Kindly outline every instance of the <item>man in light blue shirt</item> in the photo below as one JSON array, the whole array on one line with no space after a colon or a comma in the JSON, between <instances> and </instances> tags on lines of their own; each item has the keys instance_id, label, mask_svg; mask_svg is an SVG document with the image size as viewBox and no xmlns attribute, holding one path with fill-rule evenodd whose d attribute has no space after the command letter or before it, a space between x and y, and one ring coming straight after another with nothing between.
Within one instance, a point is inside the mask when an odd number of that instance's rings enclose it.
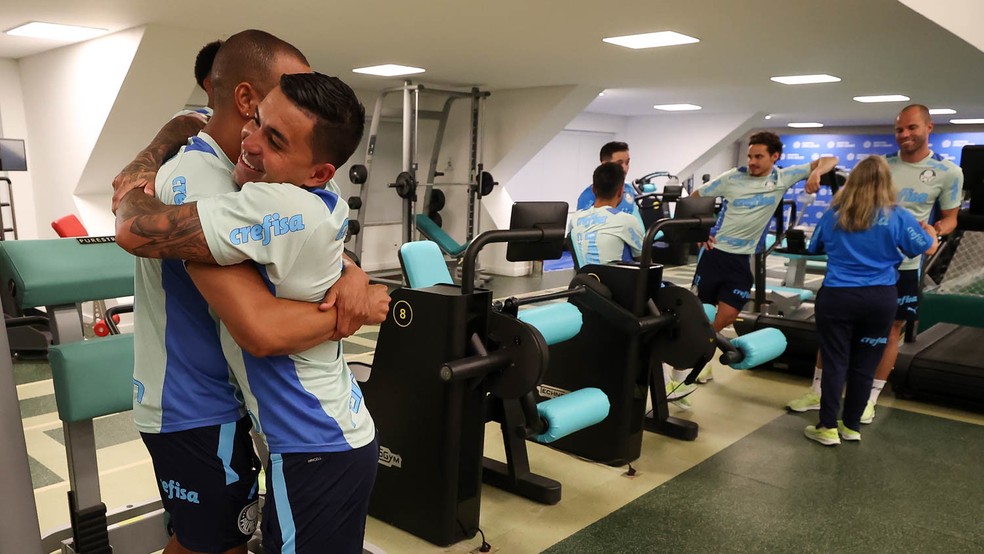
<instances>
[{"instance_id":1,"label":"man in light blue shirt","mask_svg":"<svg viewBox=\"0 0 984 554\"><path fill-rule=\"evenodd\" d=\"M812 193L818 190L820 175L836 167L837 157L824 157L811 163L781 169L774 166L782 151L782 142L775 133L761 132L750 137L747 167L732 169L694 191L693 196L717 196L727 201L728 207L716 235L709 240L698 264L695 277L698 294L703 303L717 305L717 312L713 323L715 330L720 331L733 323L749 297L753 279L750 267L750 258L785 192L794 184L806 179L806 192Z\"/></svg>"},{"instance_id":2,"label":"man in light blue shirt","mask_svg":"<svg viewBox=\"0 0 984 554\"><path fill-rule=\"evenodd\" d=\"M630 152L626 142L613 141L602 146L599 155L601 163L611 162L620 166L624 173L623 181L627 178L630 164ZM642 226L642 218L638 207L635 202L635 190L629 182L624 182L619 200L615 208L619 211L634 215ZM593 191L593 185L589 185L578 197L576 206L578 211L594 207L596 197Z\"/></svg>"},{"instance_id":3,"label":"man in light blue shirt","mask_svg":"<svg viewBox=\"0 0 984 554\"><path fill-rule=\"evenodd\" d=\"M280 86L267 95L243 131L242 150L232 176L242 190L169 207L146 196L127 194L118 211L117 238L124 247L151 257L178 257L211 264L233 264L254 260L271 291L279 297L309 302L318 300L340 275L348 209L330 182L336 167L345 163L361 139L365 112L349 87L337 79L314 73L283 75ZM322 341L288 355L253 348L251 337L280 332L256 316L256 307L211 279L199 289L221 320L222 347L237 381L241 384L251 418L265 436L271 453L267 474L268 495L263 514L264 548L271 552L361 552L366 513L378 456L375 428L337 341ZM195 281L222 268L189 263L188 269ZM176 238L169 232L179 228L185 231ZM172 236L171 241L156 240L158 236Z\"/></svg>"},{"instance_id":4,"label":"man in light blue shirt","mask_svg":"<svg viewBox=\"0 0 984 554\"><path fill-rule=\"evenodd\" d=\"M927 106L915 104L903 108L897 116L895 123L895 135L899 150L886 158L898 199L898 204L912 213L919 222L928 222L936 205L940 208L939 218L933 225L938 236L948 235L956 228L959 209L962 201L963 174L960 167L931 150L929 146L929 136L934 127ZM903 330L907 322L918 320L919 288L921 256L904 259L899 266L897 283L898 305L895 320L888 337L888 341L876 370L869 399L860 422L869 425L875 417L875 405L894 367ZM820 409L822 369L819 357L811 390L786 404L788 409L798 412Z\"/></svg>"},{"instance_id":5,"label":"man in light blue shirt","mask_svg":"<svg viewBox=\"0 0 984 554\"><path fill-rule=\"evenodd\" d=\"M604 264L616 261L629 261L640 256L644 231L640 221L631 214L621 211L617 207L622 200L622 193L625 173L619 164L607 161L596 168L593 174L593 183L592 188L595 199L592 206L577 211L572 218L569 231L579 266L590 264Z\"/></svg>"}]
</instances>

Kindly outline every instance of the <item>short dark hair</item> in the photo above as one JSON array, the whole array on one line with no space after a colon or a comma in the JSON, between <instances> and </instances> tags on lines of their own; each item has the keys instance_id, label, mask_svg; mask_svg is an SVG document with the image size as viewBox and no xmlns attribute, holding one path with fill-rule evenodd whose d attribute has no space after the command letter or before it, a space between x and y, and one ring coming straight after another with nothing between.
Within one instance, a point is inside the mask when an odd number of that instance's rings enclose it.
<instances>
[{"instance_id":1,"label":"short dark hair","mask_svg":"<svg viewBox=\"0 0 984 554\"><path fill-rule=\"evenodd\" d=\"M205 89L204 80L210 76L213 63L217 53L222 44L222 40L217 40L204 45L197 54L194 67L194 71L197 84L204 90Z\"/></svg>"},{"instance_id":2,"label":"short dark hair","mask_svg":"<svg viewBox=\"0 0 984 554\"><path fill-rule=\"evenodd\" d=\"M749 140L749 145L762 145L766 146L767 150L770 155L778 153L782 154L783 145L779 136L774 133L765 131L752 134Z\"/></svg>"},{"instance_id":3,"label":"short dark hair","mask_svg":"<svg viewBox=\"0 0 984 554\"><path fill-rule=\"evenodd\" d=\"M280 80L281 90L288 99L315 120L312 139L312 149L316 161L326 161L337 168L345 163L359 145L364 129L365 109L351 88L337 77L328 76L317 72L283 75Z\"/></svg>"},{"instance_id":4,"label":"short dark hair","mask_svg":"<svg viewBox=\"0 0 984 554\"><path fill-rule=\"evenodd\" d=\"M606 162L611 161L615 153L629 150L628 144L624 142L613 141L605 144L602 147L599 154L599 160L602 162Z\"/></svg>"},{"instance_id":5,"label":"short dark hair","mask_svg":"<svg viewBox=\"0 0 984 554\"><path fill-rule=\"evenodd\" d=\"M234 34L224 41L215 58L212 73L213 94L217 103L221 101L232 101L235 86L243 82L249 83L263 96L269 93L278 83L281 76L273 71L279 55L293 57L304 64L309 65L305 56L294 46L265 31L250 29Z\"/></svg>"},{"instance_id":6,"label":"short dark hair","mask_svg":"<svg viewBox=\"0 0 984 554\"><path fill-rule=\"evenodd\" d=\"M618 163L612 162L605 162L600 165L594 170L592 184L592 190L597 199L606 200L610 200L619 196L624 185L625 173L622 167Z\"/></svg>"},{"instance_id":7,"label":"short dark hair","mask_svg":"<svg viewBox=\"0 0 984 554\"><path fill-rule=\"evenodd\" d=\"M899 115L908 111L917 111L921 116L926 123L931 123L932 121L931 115L927 106L920 104L911 104L900 110Z\"/></svg>"}]
</instances>

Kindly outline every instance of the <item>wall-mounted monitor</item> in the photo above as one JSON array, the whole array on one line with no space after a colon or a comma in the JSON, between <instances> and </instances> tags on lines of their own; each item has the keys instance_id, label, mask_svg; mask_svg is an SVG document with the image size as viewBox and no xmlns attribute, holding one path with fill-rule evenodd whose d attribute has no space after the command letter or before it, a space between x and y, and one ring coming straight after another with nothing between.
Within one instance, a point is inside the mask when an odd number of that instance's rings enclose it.
<instances>
[{"instance_id":1,"label":"wall-mounted monitor","mask_svg":"<svg viewBox=\"0 0 984 554\"><path fill-rule=\"evenodd\" d=\"M26 153L24 140L20 139L12 139L2 138L0 141L0 171L27 171Z\"/></svg>"}]
</instances>

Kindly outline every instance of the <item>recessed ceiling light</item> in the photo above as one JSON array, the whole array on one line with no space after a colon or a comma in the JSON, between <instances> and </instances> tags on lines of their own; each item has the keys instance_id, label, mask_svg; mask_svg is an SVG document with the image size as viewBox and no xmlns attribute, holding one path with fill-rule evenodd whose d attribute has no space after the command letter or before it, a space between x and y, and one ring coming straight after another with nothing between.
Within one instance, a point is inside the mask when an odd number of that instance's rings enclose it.
<instances>
[{"instance_id":1,"label":"recessed ceiling light","mask_svg":"<svg viewBox=\"0 0 984 554\"><path fill-rule=\"evenodd\" d=\"M770 120L774 117L773 116L772 114L767 114L764 119L769 120Z\"/></svg>"},{"instance_id":2,"label":"recessed ceiling light","mask_svg":"<svg viewBox=\"0 0 984 554\"><path fill-rule=\"evenodd\" d=\"M795 128L819 128L825 126L821 123L815 122L797 122L793 123L788 123L788 127Z\"/></svg>"},{"instance_id":3,"label":"recessed ceiling light","mask_svg":"<svg viewBox=\"0 0 984 554\"><path fill-rule=\"evenodd\" d=\"M603 91L598 94L599 97L605 96L605 92Z\"/></svg>"},{"instance_id":4,"label":"recessed ceiling light","mask_svg":"<svg viewBox=\"0 0 984 554\"><path fill-rule=\"evenodd\" d=\"M384 64L380 65L353 69L352 71L356 73L390 77L422 73L425 72L426 69L395 64Z\"/></svg>"},{"instance_id":5,"label":"recessed ceiling light","mask_svg":"<svg viewBox=\"0 0 984 554\"><path fill-rule=\"evenodd\" d=\"M665 111L691 111L698 110L702 109L701 106L690 104L667 104L665 105L653 105L654 109Z\"/></svg>"},{"instance_id":6,"label":"recessed ceiling light","mask_svg":"<svg viewBox=\"0 0 984 554\"><path fill-rule=\"evenodd\" d=\"M956 124L984 124L984 119L978 118L973 119L951 119L949 123Z\"/></svg>"},{"instance_id":7,"label":"recessed ceiling light","mask_svg":"<svg viewBox=\"0 0 984 554\"><path fill-rule=\"evenodd\" d=\"M892 102L897 102L910 101L909 97L902 95L895 94L891 95L885 95L863 96L854 97L853 99L858 102L867 103Z\"/></svg>"},{"instance_id":8,"label":"recessed ceiling light","mask_svg":"<svg viewBox=\"0 0 984 554\"><path fill-rule=\"evenodd\" d=\"M97 37L109 33L106 29L68 25L39 22L32 22L4 31L9 35L66 41L81 41Z\"/></svg>"},{"instance_id":9,"label":"recessed ceiling light","mask_svg":"<svg viewBox=\"0 0 984 554\"><path fill-rule=\"evenodd\" d=\"M841 79L835 76L824 74L816 74L812 75L801 75L779 76L771 77L772 81L788 85L797 85L823 83L839 82Z\"/></svg>"},{"instance_id":10,"label":"recessed ceiling light","mask_svg":"<svg viewBox=\"0 0 984 554\"><path fill-rule=\"evenodd\" d=\"M949 115L957 113L956 110L948 108L933 108L929 110L929 114L934 115Z\"/></svg>"},{"instance_id":11,"label":"recessed ceiling light","mask_svg":"<svg viewBox=\"0 0 984 554\"><path fill-rule=\"evenodd\" d=\"M662 31L658 32L603 38L604 42L634 49L639 49L652 48L695 43L699 42L699 39L672 31Z\"/></svg>"}]
</instances>

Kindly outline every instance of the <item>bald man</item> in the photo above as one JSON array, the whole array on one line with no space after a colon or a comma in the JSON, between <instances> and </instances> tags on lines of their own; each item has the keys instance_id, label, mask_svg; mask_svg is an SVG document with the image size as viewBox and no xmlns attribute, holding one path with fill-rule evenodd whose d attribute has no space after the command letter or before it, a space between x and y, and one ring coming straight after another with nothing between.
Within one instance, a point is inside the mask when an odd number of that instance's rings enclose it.
<instances>
[{"instance_id":1,"label":"bald man","mask_svg":"<svg viewBox=\"0 0 984 554\"><path fill-rule=\"evenodd\" d=\"M928 222L937 204L940 210L938 219L933 225L939 236L949 235L956 228L959 209L962 201L963 174L961 168L930 149L929 138L934 126L927 106L914 104L901 109L895 120L895 137L900 150L886 157L898 196L898 204L913 213L919 222ZM897 285L898 307L882 358L877 367L869 399L860 421L869 425L875 417L875 404L894 367L903 329L908 321L916 322L918 318L919 290L921 257L905 259L900 265ZM818 358L811 390L800 397L789 402L786 408L798 412L820 409L820 384L822 368Z\"/></svg>"}]
</instances>

